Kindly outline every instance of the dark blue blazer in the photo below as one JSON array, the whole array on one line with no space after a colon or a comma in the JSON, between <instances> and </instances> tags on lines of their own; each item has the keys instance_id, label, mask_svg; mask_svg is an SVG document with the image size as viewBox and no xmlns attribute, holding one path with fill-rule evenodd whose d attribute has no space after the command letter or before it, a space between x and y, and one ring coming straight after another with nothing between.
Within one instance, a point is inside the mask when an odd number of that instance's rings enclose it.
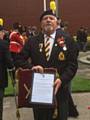
<instances>
[{"instance_id":1,"label":"dark blue blazer","mask_svg":"<svg viewBox=\"0 0 90 120\"><path fill-rule=\"evenodd\" d=\"M57 29L54 43L51 54L49 61L46 60L44 49L44 36L41 32L38 36L33 37L29 40L28 41L24 47L21 53L20 58L18 61L18 66L25 68L30 68L35 65L40 65L44 67L45 68L56 68L61 80L62 80L62 87L60 89L60 93L62 93L62 95L66 95L68 87L67 87L69 83L75 75L77 71L78 65L77 56L78 58L78 50L75 43L74 42L68 34L64 33L61 29ZM29 62L26 60L29 58L29 56L31 61ZM61 41L61 40L63 39L63 45Z\"/></svg>"}]
</instances>

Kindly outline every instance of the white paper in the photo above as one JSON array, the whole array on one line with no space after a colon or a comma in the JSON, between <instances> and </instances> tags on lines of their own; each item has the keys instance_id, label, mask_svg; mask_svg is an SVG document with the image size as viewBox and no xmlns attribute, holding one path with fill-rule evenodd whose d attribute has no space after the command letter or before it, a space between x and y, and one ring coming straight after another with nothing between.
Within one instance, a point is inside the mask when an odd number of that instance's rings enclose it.
<instances>
[{"instance_id":1,"label":"white paper","mask_svg":"<svg viewBox=\"0 0 90 120\"><path fill-rule=\"evenodd\" d=\"M31 102L35 102L42 103L52 104L53 98L53 90L54 78L54 74L45 74L47 73L43 74L39 73L34 73L33 86L32 91Z\"/></svg>"}]
</instances>

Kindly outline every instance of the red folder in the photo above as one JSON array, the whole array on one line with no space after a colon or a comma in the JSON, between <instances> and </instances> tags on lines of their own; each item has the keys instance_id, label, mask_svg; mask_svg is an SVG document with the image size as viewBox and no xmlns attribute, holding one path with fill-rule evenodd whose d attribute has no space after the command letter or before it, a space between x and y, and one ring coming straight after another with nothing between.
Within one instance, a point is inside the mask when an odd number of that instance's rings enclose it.
<instances>
[{"instance_id":1,"label":"red folder","mask_svg":"<svg viewBox=\"0 0 90 120\"><path fill-rule=\"evenodd\" d=\"M19 78L18 87L18 106L19 108L24 107L32 107L32 106L29 101L30 100L28 100L30 96L32 83L33 75L33 71L29 69L19 69L18 72L18 80ZM56 70L52 68L48 68L50 69L44 69L44 72L47 72L54 73L55 75L56 71Z\"/></svg>"}]
</instances>

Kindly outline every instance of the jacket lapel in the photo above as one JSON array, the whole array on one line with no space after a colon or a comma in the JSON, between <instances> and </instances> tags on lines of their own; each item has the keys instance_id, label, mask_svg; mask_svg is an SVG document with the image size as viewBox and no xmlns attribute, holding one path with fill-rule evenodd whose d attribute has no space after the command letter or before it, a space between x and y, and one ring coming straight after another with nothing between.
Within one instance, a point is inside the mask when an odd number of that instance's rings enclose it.
<instances>
[{"instance_id":1,"label":"jacket lapel","mask_svg":"<svg viewBox=\"0 0 90 120\"><path fill-rule=\"evenodd\" d=\"M38 44L39 46L39 50L41 58L44 58L42 59L46 61L46 59L44 47L44 35L41 33L38 40L39 40Z\"/></svg>"}]
</instances>

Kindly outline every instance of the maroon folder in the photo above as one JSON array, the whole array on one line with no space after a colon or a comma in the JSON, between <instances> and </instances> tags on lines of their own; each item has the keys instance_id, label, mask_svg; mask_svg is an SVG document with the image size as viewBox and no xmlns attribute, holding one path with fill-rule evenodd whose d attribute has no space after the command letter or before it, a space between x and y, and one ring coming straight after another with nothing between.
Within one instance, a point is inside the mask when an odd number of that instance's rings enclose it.
<instances>
[{"instance_id":1,"label":"maroon folder","mask_svg":"<svg viewBox=\"0 0 90 120\"><path fill-rule=\"evenodd\" d=\"M30 101L30 96L32 91L33 77L34 73L33 75L34 72L32 70L28 69L19 69L18 74L19 81L18 84L18 106L19 108L24 107L32 107L32 103ZM48 69L44 69L44 73L49 73L57 75L56 74L56 69L50 68Z\"/></svg>"}]
</instances>

